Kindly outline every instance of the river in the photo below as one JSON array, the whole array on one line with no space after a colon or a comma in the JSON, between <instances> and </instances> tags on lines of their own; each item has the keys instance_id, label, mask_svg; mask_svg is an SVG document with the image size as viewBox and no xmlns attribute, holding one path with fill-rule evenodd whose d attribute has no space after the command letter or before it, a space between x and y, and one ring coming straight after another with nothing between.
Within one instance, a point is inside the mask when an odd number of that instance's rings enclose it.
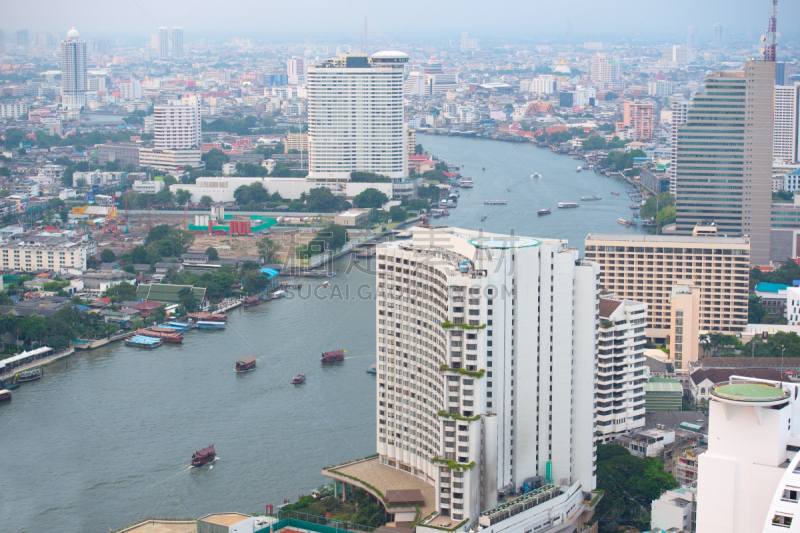
<instances>
[{"instance_id":1,"label":"river","mask_svg":"<svg viewBox=\"0 0 800 533\"><path fill-rule=\"evenodd\" d=\"M114 530L148 517L196 518L217 511L255 512L308 492L325 481L320 468L369 455L375 451L374 377L365 372L375 357L373 275L343 258L331 265L338 274L326 290L318 280L305 280L299 296L231 312L226 331L188 331L183 345L169 345L150 351L114 344L46 366L44 379L18 388L12 402L0 405L0 449L3 453L0 483L0 530L18 533L39 531L44 525L68 533ZM433 153L454 163L467 165L462 174L474 177L475 188L462 191L460 205L438 223L539 237L563 237L581 249L587 232L643 232L616 224L616 218L630 216L624 182L587 172L575 173L578 162L532 145L472 139L420 136L417 141ZM191 452L214 443L219 457L210 467L188 469ZM248 353L258 356L257 369L247 374L233 373L234 360ZM348 349L346 362L322 367L319 362L321 351ZM580 209L558 211L555 204L597 194L603 201L581 203ZM287 382L301 371L308 375L306 384L294 387ZM484 206L483 199L508 199L507 206ZM536 209L551 206L554 214L537 218ZM540 180L528 179L534 171L544 175ZM623 193L618 197L608 195L611 190Z\"/></svg>"}]
</instances>

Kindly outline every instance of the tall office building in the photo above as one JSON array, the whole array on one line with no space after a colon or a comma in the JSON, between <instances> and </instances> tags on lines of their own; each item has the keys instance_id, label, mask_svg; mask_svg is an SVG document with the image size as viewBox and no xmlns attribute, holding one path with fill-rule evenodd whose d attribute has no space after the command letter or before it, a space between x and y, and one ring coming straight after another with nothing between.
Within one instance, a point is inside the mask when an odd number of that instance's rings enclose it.
<instances>
[{"instance_id":1,"label":"tall office building","mask_svg":"<svg viewBox=\"0 0 800 533\"><path fill-rule=\"evenodd\" d=\"M601 86L602 88L611 86L620 79L620 67L619 62L604 54L598 54L592 57L591 64L591 76L592 82Z\"/></svg>"},{"instance_id":2,"label":"tall office building","mask_svg":"<svg viewBox=\"0 0 800 533\"><path fill-rule=\"evenodd\" d=\"M723 25L717 22L714 26L714 39L713 43L715 48L721 48L723 45Z\"/></svg>"},{"instance_id":3,"label":"tall office building","mask_svg":"<svg viewBox=\"0 0 800 533\"><path fill-rule=\"evenodd\" d=\"M708 450L700 455L697 485L697 533L747 533L756 532L773 533L798 531L797 509L800 502L800 454L796 450L800 437L800 403L797 399L800 392L800 384L760 380L731 376L730 381L710 387Z\"/></svg>"},{"instance_id":4,"label":"tall office building","mask_svg":"<svg viewBox=\"0 0 800 533\"><path fill-rule=\"evenodd\" d=\"M303 58L293 57L287 61L287 71L288 81L290 85L304 86L307 82L307 66L305 61Z\"/></svg>"},{"instance_id":5,"label":"tall office building","mask_svg":"<svg viewBox=\"0 0 800 533\"><path fill-rule=\"evenodd\" d=\"M399 52L380 52L368 57L363 54L345 54L308 68L309 178L347 180L352 171L374 172L399 180L403 180L407 172L405 153L403 91L403 70L409 56Z\"/></svg>"},{"instance_id":6,"label":"tall office building","mask_svg":"<svg viewBox=\"0 0 800 533\"><path fill-rule=\"evenodd\" d=\"M29 45L29 39L28 30L20 30L16 32L16 45L20 47L25 47Z\"/></svg>"},{"instance_id":7,"label":"tall office building","mask_svg":"<svg viewBox=\"0 0 800 533\"><path fill-rule=\"evenodd\" d=\"M464 32L462 34L460 47L461 51L469 51L478 49L477 39L470 36L470 32Z\"/></svg>"},{"instance_id":8,"label":"tall office building","mask_svg":"<svg viewBox=\"0 0 800 533\"><path fill-rule=\"evenodd\" d=\"M798 128L800 124L800 82L796 82L793 86L775 86L774 117L773 155L774 160L786 163L798 163Z\"/></svg>"},{"instance_id":9,"label":"tall office building","mask_svg":"<svg viewBox=\"0 0 800 533\"><path fill-rule=\"evenodd\" d=\"M154 106L154 139L155 147L160 149L183 150L200 147L201 131L200 99L192 94L187 94L180 100L174 100L165 105Z\"/></svg>"},{"instance_id":10,"label":"tall office building","mask_svg":"<svg viewBox=\"0 0 800 533\"><path fill-rule=\"evenodd\" d=\"M79 33L74 27L68 32L67 39L61 42L61 86L62 108L66 111L77 111L86 105L87 79L87 48L85 40L80 39Z\"/></svg>"},{"instance_id":11,"label":"tall office building","mask_svg":"<svg viewBox=\"0 0 800 533\"><path fill-rule=\"evenodd\" d=\"M596 442L603 443L611 442L618 436L643 427L645 423L645 405L644 386L648 380L645 374L645 359L644 352L647 340L645 333L648 304L622 299L601 298L599 304L599 315L600 321L598 354L597 358L598 370L597 418Z\"/></svg>"},{"instance_id":12,"label":"tall office building","mask_svg":"<svg viewBox=\"0 0 800 533\"><path fill-rule=\"evenodd\" d=\"M562 240L487 234L454 228L414 228L412 241L383 243L377 249L377 462L396 470L391 489L404 489L401 478L428 485L433 502L426 501L445 521L477 521L498 531L511 530L573 531L581 503L575 496L595 489L595 395L597 391L598 265L580 260L578 251ZM556 489L560 499L522 508L509 524L496 510L498 498L510 496L527 484ZM513 507L515 500L505 501L506 509ZM539 523L532 518L538 508Z\"/></svg>"},{"instance_id":13,"label":"tall office building","mask_svg":"<svg viewBox=\"0 0 800 533\"><path fill-rule=\"evenodd\" d=\"M775 65L776 65L775 84L777 86L783 86L787 85L788 79L785 62L776 62Z\"/></svg>"},{"instance_id":14,"label":"tall office building","mask_svg":"<svg viewBox=\"0 0 800 533\"><path fill-rule=\"evenodd\" d=\"M751 243L751 260L754 265L768 264L770 259L771 194L773 129L774 63L748 59L744 71L715 71L706 78L705 91L694 95L686 124L678 128L676 189L677 233L691 234L698 222L713 220L720 235L749 235Z\"/></svg>"},{"instance_id":15,"label":"tall office building","mask_svg":"<svg viewBox=\"0 0 800 533\"><path fill-rule=\"evenodd\" d=\"M688 120L688 110L691 105L691 101L687 100L676 100L671 105L671 109L672 113L671 117L670 130L671 142L670 146L671 150L671 158L670 165L666 173L670 180L670 194L676 195L677 188L676 181L678 160L677 159L678 135L679 127L685 124Z\"/></svg>"},{"instance_id":16,"label":"tall office building","mask_svg":"<svg viewBox=\"0 0 800 533\"><path fill-rule=\"evenodd\" d=\"M183 39L183 32L182 27L172 27L172 55L173 59L179 60L184 58Z\"/></svg>"},{"instance_id":17,"label":"tall office building","mask_svg":"<svg viewBox=\"0 0 800 533\"><path fill-rule=\"evenodd\" d=\"M687 47L691 49L695 49L699 47L699 30L697 26L690 26L688 31L687 40Z\"/></svg>"},{"instance_id":18,"label":"tall office building","mask_svg":"<svg viewBox=\"0 0 800 533\"><path fill-rule=\"evenodd\" d=\"M158 27L158 58L163 60L169 58L169 53L170 49L169 42L169 36L168 31L166 27Z\"/></svg>"}]
</instances>

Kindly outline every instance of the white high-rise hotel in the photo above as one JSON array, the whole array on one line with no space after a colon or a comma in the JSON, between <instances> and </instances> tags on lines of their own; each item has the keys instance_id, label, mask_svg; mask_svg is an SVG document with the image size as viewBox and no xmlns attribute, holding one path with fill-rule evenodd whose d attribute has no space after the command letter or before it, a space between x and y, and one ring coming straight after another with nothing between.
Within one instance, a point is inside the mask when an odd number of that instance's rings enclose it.
<instances>
[{"instance_id":1,"label":"white high-rise hotel","mask_svg":"<svg viewBox=\"0 0 800 533\"><path fill-rule=\"evenodd\" d=\"M187 94L180 100L174 100L165 105L154 106L154 140L156 148L165 149L176 149L181 150L201 147L201 125L200 100L194 94Z\"/></svg>"},{"instance_id":2,"label":"white high-rise hotel","mask_svg":"<svg viewBox=\"0 0 800 533\"><path fill-rule=\"evenodd\" d=\"M773 157L777 161L788 163L796 163L799 159L798 146L800 142L798 131L800 127L800 82L792 85L775 87L774 121Z\"/></svg>"},{"instance_id":3,"label":"white high-rise hotel","mask_svg":"<svg viewBox=\"0 0 800 533\"><path fill-rule=\"evenodd\" d=\"M183 40L183 31L182 27L176 27L178 26L172 28L172 40L171 44L172 52L172 59L184 59Z\"/></svg>"},{"instance_id":4,"label":"white high-rise hotel","mask_svg":"<svg viewBox=\"0 0 800 533\"><path fill-rule=\"evenodd\" d=\"M309 66L307 74L308 100L309 178L319 180L347 180L352 171L374 172L395 179L404 179L407 169L404 144L403 70L409 56L399 52L380 52L368 57L362 54L343 54L315 66Z\"/></svg>"},{"instance_id":5,"label":"white high-rise hotel","mask_svg":"<svg viewBox=\"0 0 800 533\"><path fill-rule=\"evenodd\" d=\"M537 477L537 481L560 496L497 526L502 530L521 532L544 525L574 528L583 495L595 488L595 395L597 391L598 287L599 266L581 261L578 251L562 240L495 235L452 228L413 228L413 240L384 243L377 250L377 450L382 464L407 472L435 487L436 512L457 522L495 524L499 518L489 510L497 505L499 496L509 496Z\"/></svg>"},{"instance_id":6,"label":"white high-rise hotel","mask_svg":"<svg viewBox=\"0 0 800 533\"><path fill-rule=\"evenodd\" d=\"M62 108L67 111L77 111L86 105L87 79L87 60L86 41L79 38L79 32L73 27L68 33L67 39L61 42L61 70L62 74L61 81Z\"/></svg>"}]
</instances>

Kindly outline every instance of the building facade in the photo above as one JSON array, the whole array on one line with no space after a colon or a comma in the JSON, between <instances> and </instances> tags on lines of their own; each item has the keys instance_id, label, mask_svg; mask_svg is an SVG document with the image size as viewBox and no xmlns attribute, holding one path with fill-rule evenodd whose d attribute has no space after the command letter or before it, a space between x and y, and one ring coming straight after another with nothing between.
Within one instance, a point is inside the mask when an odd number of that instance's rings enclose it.
<instances>
[{"instance_id":1,"label":"building facade","mask_svg":"<svg viewBox=\"0 0 800 533\"><path fill-rule=\"evenodd\" d=\"M798 128L800 124L800 81L793 85L787 86L775 86L773 156L776 161L787 163L798 163Z\"/></svg>"},{"instance_id":2,"label":"building facade","mask_svg":"<svg viewBox=\"0 0 800 533\"><path fill-rule=\"evenodd\" d=\"M139 147L133 144L102 144L97 146L98 150L98 162L101 166L110 161L117 161L122 168L128 165L133 165L137 170L139 167Z\"/></svg>"},{"instance_id":3,"label":"building facade","mask_svg":"<svg viewBox=\"0 0 800 533\"><path fill-rule=\"evenodd\" d=\"M691 104L690 100L676 100L671 105L671 109L672 113L670 127L670 135L671 139L670 146L671 153L670 162L670 166L667 170L667 175L670 180L670 192L674 197L677 193L677 185L676 181L678 161L678 133L680 126L686 124L688 117L688 110Z\"/></svg>"},{"instance_id":4,"label":"building facade","mask_svg":"<svg viewBox=\"0 0 800 533\"><path fill-rule=\"evenodd\" d=\"M645 358L644 353L646 342L645 330L647 311L647 304L632 301L601 298L599 305L600 326L597 361L598 368L597 419L596 442L605 444L620 435L645 426L645 407L644 386L647 381L645 374Z\"/></svg>"},{"instance_id":5,"label":"building facade","mask_svg":"<svg viewBox=\"0 0 800 533\"><path fill-rule=\"evenodd\" d=\"M750 240L746 237L627 235L588 234L585 243L585 258L600 265L600 286L622 298L634 299L648 304L646 336L656 339L667 339L671 326L671 295L673 286L691 283L702 288L700 299L700 328L707 331L738 332L746 328L748 315Z\"/></svg>"},{"instance_id":6,"label":"building facade","mask_svg":"<svg viewBox=\"0 0 800 533\"><path fill-rule=\"evenodd\" d=\"M170 46L169 41L169 33L167 27L159 27L157 37L157 54L158 58L164 60L169 59Z\"/></svg>"},{"instance_id":7,"label":"building facade","mask_svg":"<svg viewBox=\"0 0 800 533\"><path fill-rule=\"evenodd\" d=\"M377 448L381 463L411 473L436 488L436 512L457 521L472 519L496 505L499 497L515 492L529 477L543 476L552 484L590 491L595 487L594 400L597 383L595 356L598 322L597 265L581 261L565 241L482 234L454 228L441 229L413 228L413 241L382 243L377 250Z\"/></svg>"},{"instance_id":8,"label":"building facade","mask_svg":"<svg viewBox=\"0 0 800 533\"><path fill-rule=\"evenodd\" d=\"M176 60L184 59L183 36L183 31L182 27L177 26L172 28L172 43L171 41L172 58Z\"/></svg>"},{"instance_id":9,"label":"building facade","mask_svg":"<svg viewBox=\"0 0 800 533\"><path fill-rule=\"evenodd\" d=\"M770 235L773 126L774 62L747 60L744 71L717 71L708 76L705 83L706 91L695 95L688 113L688 122L679 128L677 148L676 209L677 213L676 232L690 234L697 223L713 219L721 233L728 235L745 235L751 238L751 258L754 264L765 264L769 263Z\"/></svg>"},{"instance_id":10,"label":"building facade","mask_svg":"<svg viewBox=\"0 0 800 533\"><path fill-rule=\"evenodd\" d=\"M200 147L201 139L201 126L200 99L193 95L185 95L179 100L173 100L167 105L154 106L154 143L156 148L175 150L182 150Z\"/></svg>"},{"instance_id":11,"label":"building facade","mask_svg":"<svg viewBox=\"0 0 800 533\"><path fill-rule=\"evenodd\" d=\"M73 28L68 33L67 39L61 42L61 85L62 107L65 111L78 111L86 105L87 79L87 60L86 41L79 38L79 32Z\"/></svg>"},{"instance_id":12,"label":"building facade","mask_svg":"<svg viewBox=\"0 0 800 533\"><path fill-rule=\"evenodd\" d=\"M198 149L176 150L139 147L139 158L140 166L168 172L176 171L187 166L191 166L197 169L201 164L201 151Z\"/></svg>"},{"instance_id":13,"label":"building facade","mask_svg":"<svg viewBox=\"0 0 800 533\"><path fill-rule=\"evenodd\" d=\"M64 238L64 242L54 245L43 244L7 243L0 245L0 256L2 260L2 269L7 270L31 271L40 270L58 270L62 268L71 268L83 270L87 269L87 246L80 244L69 242Z\"/></svg>"},{"instance_id":14,"label":"building facade","mask_svg":"<svg viewBox=\"0 0 800 533\"><path fill-rule=\"evenodd\" d=\"M620 78L620 67L619 62L607 55L603 54L597 54L591 58L591 78L592 82L600 86L600 88L605 88L613 86Z\"/></svg>"},{"instance_id":15,"label":"building facade","mask_svg":"<svg viewBox=\"0 0 800 533\"><path fill-rule=\"evenodd\" d=\"M368 58L366 55L343 55L308 69L308 119L309 177L317 179L348 180L352 171L375 172L401 181L407 173L404 128L403 85L403 68L408 59L408 55L397 52L380 52Z\"/></svg>"}]
</instances>

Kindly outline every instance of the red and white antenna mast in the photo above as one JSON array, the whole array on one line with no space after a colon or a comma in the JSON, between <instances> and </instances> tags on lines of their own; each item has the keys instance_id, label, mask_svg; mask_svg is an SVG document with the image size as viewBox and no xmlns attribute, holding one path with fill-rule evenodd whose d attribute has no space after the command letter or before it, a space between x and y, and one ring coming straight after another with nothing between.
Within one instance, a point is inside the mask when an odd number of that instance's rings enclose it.
<instances>
[{"instance_id":1,"label":"red and white antenna mast","mask_svg":"<svg viewBox=\"0 0 800 533\"><path fill-rule=\"evenodd\" d=\"M765 41L765 46L763 50L764 57L764 61L775 62L776 60L777 29L777 6L778 0L772 0L772 8L767 29L764 36L762 36L762 40Z\"/></svg>"}]
</instances>

